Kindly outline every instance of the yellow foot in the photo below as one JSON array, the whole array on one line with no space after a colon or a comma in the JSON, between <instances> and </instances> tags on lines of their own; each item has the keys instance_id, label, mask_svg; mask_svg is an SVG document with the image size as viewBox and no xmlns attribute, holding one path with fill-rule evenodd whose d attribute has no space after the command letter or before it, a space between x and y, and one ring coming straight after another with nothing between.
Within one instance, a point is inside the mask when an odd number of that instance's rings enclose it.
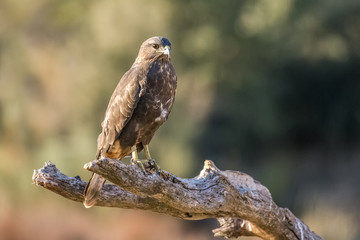
<instances>
[{"instance_id":1,"label":"yellow foot","mask_svg":"<svg viewBox=\"0 0 360 240\"><path fill-rule=\"evenodd\" d=\"M146 158L146 160L142 160L138 159L138 155L137 153L136 146L133 146L132 149L132 157L131 161L132 165L133 165L137 164L142 170L145 174L146 172L145 168L155 169L158 175L159 174L160 176L161 171L160 167L156 164L155 160L152 159L149 150L148 145L144 145L144 150ZM146 168L145 166L146 164Z\"/></svg>"},{"instance_id":2,"label":"yellow foot","mask_svg":"<svg viewBox=\"0 0 360 240\"><path fill-rule=\"evenodd\" d=\"M147 168L154 169L156 170L157 174L159 174L160 176L161 171L160 166L156 164L155 160L151 159L137 160L131 159L131 164L133 165L137 164L142 170L145 174Z\"/></svg>"}]
</instances>

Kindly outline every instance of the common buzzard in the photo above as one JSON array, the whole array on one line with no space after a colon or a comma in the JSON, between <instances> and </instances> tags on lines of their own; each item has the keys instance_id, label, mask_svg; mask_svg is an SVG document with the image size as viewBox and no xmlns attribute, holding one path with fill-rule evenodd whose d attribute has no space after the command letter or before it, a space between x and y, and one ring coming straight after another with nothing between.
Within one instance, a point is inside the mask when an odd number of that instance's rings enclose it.
<instances>
[{"instance_id":1,"label":"common buzzard","mask_svg":"<svg viewBox=\"0 0 360 240\"><path fill-rule=\"evenodd\" d=\"M143 163L138 159L137 152L144 150L147 161L157 168L156 164L151 158L148 146L157 129L166 121L173 105L177 83L177 77L170 58L171 43L168 39L161 37L152 37L143 42L141 46L137 57L131 68L122 77L114 91L109 102L102 125L102 131L98 137L96 158L100 159L105 157L115 159L121 159L132 153L132 163L140 165L144 171ZM84 192L85 197L84 206L88 208L95 204L100 191L106 179L97 174L93 174Z\"/></svg>"}]
</instances>

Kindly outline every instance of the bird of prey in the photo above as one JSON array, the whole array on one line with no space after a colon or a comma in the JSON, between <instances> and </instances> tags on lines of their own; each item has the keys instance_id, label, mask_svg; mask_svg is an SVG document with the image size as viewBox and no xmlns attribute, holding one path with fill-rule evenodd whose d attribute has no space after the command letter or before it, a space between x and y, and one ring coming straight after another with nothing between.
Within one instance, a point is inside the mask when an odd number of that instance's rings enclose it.
<instances>
[{"instance_id":1,"label":"bird of prey","mask_svg":"<svg viewBox=\"0 0 360 240\"><path fill-rule=\"evenodd\" d=\"M177 77L173 66L170 57L171 44L169 40L163 37L152 37L143 42L140 48L137 58L129 70L122 77L114 91L109 102L102 125L102 131L98 137L96 159L106 158L117 159L121 159L128 155L132 154L132 164L138 164L145 171L143 163L149 163L149 165L159 169L155 162L151 158L148 146L157 129L166 121L168 117L174 102L177 83ZM105 179L97 174L93 174L86 187L84 194L84 206L88 208L95 204ZM139 160L137 153L144 149L146 160Z\"/></svg>"}]
</instances>

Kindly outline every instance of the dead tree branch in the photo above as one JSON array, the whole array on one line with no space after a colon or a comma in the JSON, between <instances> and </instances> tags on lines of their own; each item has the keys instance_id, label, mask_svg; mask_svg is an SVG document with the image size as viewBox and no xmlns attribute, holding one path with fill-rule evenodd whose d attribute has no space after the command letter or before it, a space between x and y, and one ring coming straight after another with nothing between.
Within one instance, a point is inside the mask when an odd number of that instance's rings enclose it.
<instances>
[{"instance_id":1,"label":"dead tree branch","mask_svg":"<svg viewBox=\"0 0 360 240\"><path fill-rule=\"evenodd\" d=\"M212 161L205 161L204 168L197 177L190 179L183 179L165 171L158 175L150 170L146 175L137 167L125 164L120 161L110 159L94 160L84 166L84 168L101 175L114 184L105 184L96 205L100 206L148 210L184 219L191 220L210 218L217 218L220 224L220 228L214 230L214 235L229 238L233 238L241 236L257 236L263 239L310 239L317 240L321 238L309 229L307 225L292 214L288 209L278 207L273 201L268 189L248 175L237 171L222 171L217 168ZM33 181L36 184L74 201L83 202L83 193L86 183L78 177L69 177L61 173L54 164L47 162L44 167L38 170L34 170Z\"/></svg>"}]
</instances>

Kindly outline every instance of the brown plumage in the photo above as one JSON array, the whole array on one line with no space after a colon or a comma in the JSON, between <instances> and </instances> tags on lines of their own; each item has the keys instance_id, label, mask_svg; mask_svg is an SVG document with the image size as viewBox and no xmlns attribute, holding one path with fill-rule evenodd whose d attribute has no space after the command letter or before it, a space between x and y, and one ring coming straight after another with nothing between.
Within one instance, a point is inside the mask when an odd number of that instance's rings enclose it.
<instances>
[{"instance_id":1,"label":"brown plumage","mask_svg":"<svg viewBox=\"0 0 360 240\"><path fill-rule=\"evenodd\" d=\"M132 147L136 145L137 151L141 151L145 145L149 144L156 131L167 119L172 107L174 101L177 82L177 78L170 57L170 49L171 45L168 39L161 37L152 37L143 42L141 46L137 57L133 65L122 77L114 91L109 102L102 125L102 131L98 137L97 151L96 155L97 159L104 157L115 159L120 159L132 153ZM85 190L85 199L84 203L85 207L90 207L96 203L96 199L105 181L101 176L94 173Z\"/></svg>"}]
</instances>

